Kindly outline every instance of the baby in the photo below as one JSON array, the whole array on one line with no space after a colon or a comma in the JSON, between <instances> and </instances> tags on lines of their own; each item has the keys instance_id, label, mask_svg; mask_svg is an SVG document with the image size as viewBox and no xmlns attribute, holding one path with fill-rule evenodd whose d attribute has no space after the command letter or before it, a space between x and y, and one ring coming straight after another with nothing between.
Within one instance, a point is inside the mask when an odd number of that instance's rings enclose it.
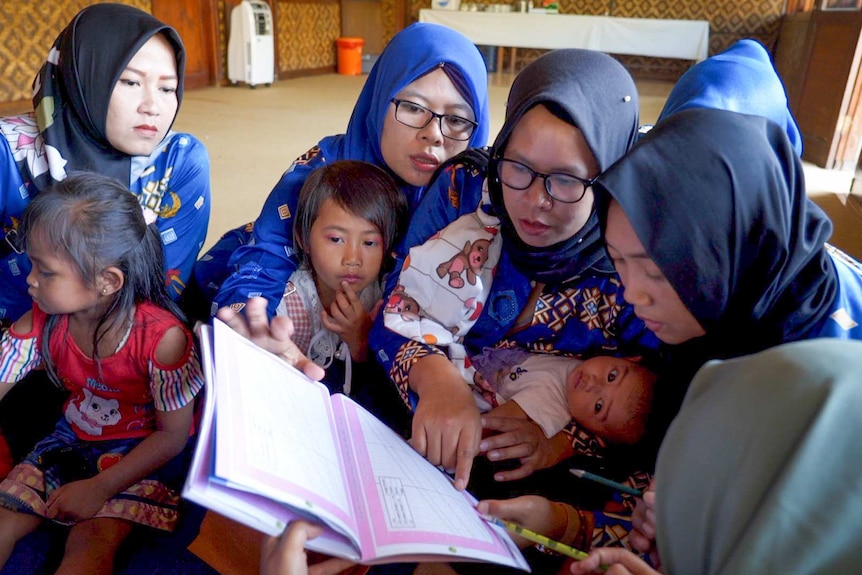
<instances>
[{"instance_id":1,"label":"baby","mask_svg":"<svg viewBox=\"0 0 862 575\"><path fill-rule=\"evenodd\" d=\"M602 443L630 445L637 443L645 434L656 375L632 358L597 356L584 360L562 356L528 352L520 349L486 348L482 353L470 359L476 371L474 382L478 403L484 403L493 415L519 416L527 417L540 426L548 439L560 431L573 419L584 429L594 434Z\"/></svg>"}]
</instances>

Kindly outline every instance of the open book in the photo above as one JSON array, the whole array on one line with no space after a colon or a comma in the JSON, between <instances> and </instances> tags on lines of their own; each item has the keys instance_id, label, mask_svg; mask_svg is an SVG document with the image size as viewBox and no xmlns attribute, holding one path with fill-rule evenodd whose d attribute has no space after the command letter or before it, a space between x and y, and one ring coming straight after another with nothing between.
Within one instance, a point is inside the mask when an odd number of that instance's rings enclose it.
<instances>
[{"instance_id":1,"label":"open book","mask_svg":"<svg viewBox=\"0 0 862 575\"><path fill-rule=\"evenodd\" d=\"M529 570L523 556L503 529L482 519L474 508L475 500L468 493L456 491L449 477L418 454L399 436L344 394L330 396L326 387L311 380L279 358L257 347L217 319L201 333L202 361L208 384L197 448L183 492L185 498L267 534L277 535L295 518L305 518L328 527L323 535L307 543L309 549L367 564L426 561L485 561Z\"/></svg>"}]
</instances>

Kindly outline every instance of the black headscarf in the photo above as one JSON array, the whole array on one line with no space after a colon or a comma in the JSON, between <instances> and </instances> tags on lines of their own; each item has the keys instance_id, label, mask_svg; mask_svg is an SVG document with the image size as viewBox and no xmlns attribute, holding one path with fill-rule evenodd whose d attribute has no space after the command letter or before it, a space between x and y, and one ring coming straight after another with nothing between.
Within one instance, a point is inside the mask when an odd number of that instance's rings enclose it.
<instances>
[{"instance_id":1,"label":"black headscarf","mask_svg":"<svg viewBox=\"0 0 862 575\"><path fill-rule=\"evenodd\" d=\"M176 31L145 12L130 6L119 4L95 4L80 11L55 40L47 60L35 78L33 103L38 126L45 145L55 149L59 157L53 152L48 154L49 172L22 175L40 190L72 171L92 171L115 178L128 186L130 177L131 156L116 150L107 142L106 121L111 95L122 72L141 47L157 33L163 33L175 51L179 83L176 92L178 103L182 101L185 50ZM29 172L27 162L18 167Z\"/></svg>"},{"instance_id":2,"label":"black headscarf","mask_svg":"<svg viewBox=\"0 0 862 575\"><path fill-rule=\"evenodd\" d=\"M806 195L801 162L782 128L766 119L720 110L690 109L672 115L647 134L627 156L605 173L596 184L597 193L610 195L620 204L644 247L707 334L704 341L711 357L727 357L749 353L801 338L824 319L836 294L837 280L824 246L832 231L831 221Z\"/></svg>"},{"instance_id":3,"label":"black headscarf","mask_svg":"<svg viewBox=\"0 0 862 575\"><path fill-rule=\"evenodd\" d=\"M502 155L514 127L527 111L540 104L546 105L551 112L580 129L602 172L622 157L637 137L639 106L637 92L632 78L621 64L606 54L587 50L565 49L546 53L522 70L515 79L508 98L505 122L493 145L492 155ZM595 208L579 232L567 240L544 248L530 246L520 239L504 206L501 183L497 177L496 165L492 158L488 172L488 181L491 201L501 222L504 248L519 269L532 279L547 283L558 283L590 269L603 273L613 273L613 267L606 254L600 233L598 217Z\"/></svg>"}]
</instances>

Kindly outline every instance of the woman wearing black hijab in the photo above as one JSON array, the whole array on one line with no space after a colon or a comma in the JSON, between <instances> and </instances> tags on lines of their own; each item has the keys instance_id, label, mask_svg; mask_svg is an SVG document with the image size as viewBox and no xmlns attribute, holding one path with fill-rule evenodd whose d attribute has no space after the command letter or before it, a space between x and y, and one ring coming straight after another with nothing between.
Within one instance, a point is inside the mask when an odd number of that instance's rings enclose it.
<instances>
[{"instance_id":1,"label":"woman wearing black hijab","mask_svg":"<svg viewBox=\"0 0 862 575\"><path fill-rule=\"evenodd\" d=\"M611 258L624 284L626 301L664 343L697 345L708 359L742 356L786 342L823 337L862 340L862 275L859 263L826 243L833 229L829 219L806 195L802 165L782 128L764 118L723 111L702 109L679 112L658 125L622 160L601 177L596 187L611 200L604 214L605 236Z\"/></svg>"},{"instance_id":2,"label":"woman wearing black hijab","mask_svg":"<svg viewBox=\"0 0 862 575\"><path fill-rule=\"evenodd\" d=\"M172 298L177 301L189 279L200 248L206 237L210 208L209 158L204 145L191 134L171 131L182 101L185 60L185 49L176 31L151 15L131 6L105 3L89 6L80 11L57 37L34 80L33 113L0 118L0 210L5 238L0 239L0 320L14 321L32 306L25 279L30 269L29 259L13 250L17 222L30 199L73 171L90 171L115 178L137 196L148 223L155 223L163 240L165 257L165 283Z\"/></svg>"},{"instance_id":3,"label":"woman wearing black hijab","mask_svg":"<svg viewBox=\"0 0 862 575\"><path fill-rule=\"evenodd\" d=\"M833 229L828 217L806 195L801 163L783 128L764 118L717 110L693 109L677 113L660 123L622 160L601 177L596 187L604 195L603 219L608 250L625 288L625 296L639 316L666 345L671 371L686 382L705 361L743 356L788 342L819 338L862 339L862 267L857 261L826 243ZM636 547L646 551L654 530L640 502L631 539Z\"/></svg>"}]
</instances>

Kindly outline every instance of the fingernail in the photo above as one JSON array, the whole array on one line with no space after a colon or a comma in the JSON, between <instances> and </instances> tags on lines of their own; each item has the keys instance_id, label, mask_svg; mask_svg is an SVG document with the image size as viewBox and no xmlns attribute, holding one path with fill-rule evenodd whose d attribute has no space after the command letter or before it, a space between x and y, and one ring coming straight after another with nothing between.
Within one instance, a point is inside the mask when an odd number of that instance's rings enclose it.
<instances>
[{"instance_id":1,"label":"fingernail","mask_svg":"<svg viewBox=\"0 0 862 575\"><path fill-rule=\"evenodd\" d=\"M480 451L487 451L488 447L488 446L487 442L483 441L482 440L479 447Z\"/></svg>"},{"instance_id":2,"label":"fingernail","mask_svg":"<svg viewBox=\"0 0 862 575\"><path fill-rule=\"evenodd\" d=\"M500 482L504 481L504 475L502 474L495 474L494 476L494 480Z\"/></svg>"},{"instance_id":3,"label":"fingernail","mask_svg":"<svg viewBox=\"0 0 862 575\"><path fill-rule=\"evenodd\" d=\"M489 460L495 460L499 459L499 453L495 451L492 451L488 452L487 456Z\"/></svg>"}]
</instances>

